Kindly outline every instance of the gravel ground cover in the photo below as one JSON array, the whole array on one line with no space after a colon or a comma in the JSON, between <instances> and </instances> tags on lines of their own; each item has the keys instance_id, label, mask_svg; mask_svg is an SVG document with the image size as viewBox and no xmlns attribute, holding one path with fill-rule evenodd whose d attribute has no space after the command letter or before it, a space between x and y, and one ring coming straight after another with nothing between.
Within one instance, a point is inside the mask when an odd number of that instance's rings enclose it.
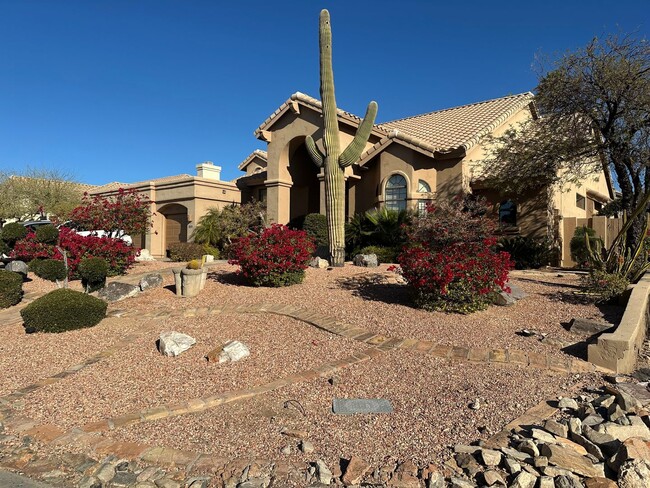
<instances>
[{"instance_id":1,"label":"gravel ground cover","mask_svg":"<svg viewBox=\"0 0 650 488\"><path fill-rule=\"evenodd\" d=\"M281 316L253 314L223 314L184 319L146 320L138 323L139 336L133 343L109 358L58 383L44 387L26 397L25 414L40 421L55 419L57 424L68 428L143 409L240 389L246 389L344 357L368 347L358 342L326 333L297 320ZM165 357L156 350L156 342L161 332L172 329L187 334L197 339L197 344L177 357ZM209 351L229 340L238 340L245 343L251 349L251 356L235 363L226 364L208 363L205 357Z\"/></svg>"},{"instance_id":2,"label":"gravel ground cover","mask_svg":"<svg viewBox=\"0 0 650 488\"><path fill-rule=\"evenodd\" d=\"M592 378L584 375L568 375L518 367L449 362L409 351L392 351L377 359L356 365L337 373L338 382L333 386L325 379L299 384L236 404L226 405L202 413L130 426L111 432L112 436L121 440L140 441L177 448L211 452L226 457L248 457L300 459L306 461L322 458L333 465L342 457L357 455L376 466L381 465L388 455L401 460L413 460L422 466L430 462L441 462L450 455L449 446L488 437L534 404L558 394L566 394ZM384 398L390 400L394 408L393 414L334 415L331 411L333 398ZM281 434L282 429L306 432L316 451L308 456L295 448L298 440ZM482 406L476 411L467 406L478 397ZM287 445L293 446L289 457L279 453Z\"/></svg>"},{"instance_id":3,"label":"gravel ground cover","mask_svg":"<svg viewBox=\"0 0 650 488\"><path fill-rule=\"evenodd\" d=\"M374 332L390 336L429 340L443 344L470 347L508 348L562 355L560 348L555 342L541 342L535 337L523 337L517 334L523 329L534 329L566 343L582 339L567 332L562 325L577 317L605 320L613 324L617 324L624 308L619 306L597 306L584 300L582 296L576 293L579 280L576 275L538 272L513 273L512 281L524 289L529 296L512 307L491 307L487 310L468 315L448 314L419 310L410 306L407 286L395 283L395 274L387 271L388 265L366 270L349 265L329 270L308 268L305 283L287 288L258 288L243 286L239 277L235 275L236 267L225 264L212 267L204 292L196 298L172 301L172 277L167 277L167 288L155 290L134 300L134 306L150 309L163 308L201 307L223 304L239 304L269 302L303 306L335 318L345 323L362 327Z\"/></svg>"}]
</instances>

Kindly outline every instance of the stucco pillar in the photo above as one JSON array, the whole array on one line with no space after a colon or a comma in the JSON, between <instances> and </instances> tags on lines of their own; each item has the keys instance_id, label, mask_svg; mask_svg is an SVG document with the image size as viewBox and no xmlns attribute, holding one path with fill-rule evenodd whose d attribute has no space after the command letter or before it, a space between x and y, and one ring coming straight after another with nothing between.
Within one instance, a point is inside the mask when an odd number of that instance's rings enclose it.
<instances>
[{"instance_id":1,"label":"stucco pillar","mask_svg":"<svg viewBox=\"0 0 650 488\"><path fill-rule=\"evenodd\" d=\"M289 182L278 180L268 180L264 182L267 189L267 218L269 223L276 223L285 224L289 222L290 218L290 193L291 183Z\"/></svg>"}]
</instances>

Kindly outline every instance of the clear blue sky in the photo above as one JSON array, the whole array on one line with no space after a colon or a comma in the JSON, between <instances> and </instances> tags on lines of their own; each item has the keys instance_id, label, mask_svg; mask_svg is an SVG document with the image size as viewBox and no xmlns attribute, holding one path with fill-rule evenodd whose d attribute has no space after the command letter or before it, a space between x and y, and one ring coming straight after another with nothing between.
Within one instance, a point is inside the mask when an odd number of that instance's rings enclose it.
<instances>
[{"instance_id":1,"label":"clear blue sky","mask_svg":"<svg viewBox=\"0 0 650 488\"><path fill-rule=\"evenodd\" d=\"M379 122L534 89L538 75L531 69L536 53L552 55L584 46L593 36L616 32L636 32L638 36L650 37L650 3L646 0L573 0L537 2L507 1L343 0L244 1L172 0L0 0L0 170L34 167L57 168L86 183L129 182L182 173L195 174L195 164L208 159L223 167L223 179L239 177L237 166L253 149L266 147L251 134L292 92L301 91L318 98L318 15L321 8L328 8L332 15L335 77L338 106L361 116L371 98L379 102Z\"/></svg>"}]
</instances>

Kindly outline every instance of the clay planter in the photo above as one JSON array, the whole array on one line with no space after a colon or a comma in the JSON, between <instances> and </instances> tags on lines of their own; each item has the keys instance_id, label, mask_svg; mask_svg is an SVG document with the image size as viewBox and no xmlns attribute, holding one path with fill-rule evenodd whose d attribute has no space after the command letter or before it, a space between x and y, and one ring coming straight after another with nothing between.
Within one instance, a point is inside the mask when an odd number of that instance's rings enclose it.
<instances>
[{"instance_id":1,"label":"clay planter","mask_svg":"<svg viewBox=\"0 0 650 488\"><path fill-rule=\"evenodd\" d=\"M195 269L181 268L173 269L175 283L176 295L186 297L193 297L198 295L200 291L204 288L207 276L207 268Z\"/></svg>"}]
</instances>

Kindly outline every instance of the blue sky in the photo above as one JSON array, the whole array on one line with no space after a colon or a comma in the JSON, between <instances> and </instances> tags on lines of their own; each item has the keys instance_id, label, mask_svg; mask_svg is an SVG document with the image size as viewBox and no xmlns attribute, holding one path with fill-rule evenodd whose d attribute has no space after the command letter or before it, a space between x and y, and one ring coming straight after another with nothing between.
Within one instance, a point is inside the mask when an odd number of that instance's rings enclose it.
<instances>
[{"instance_id":1,"label":"blue sky","mask_svg":"<svg viewBox=\"0 0 650 488\"><path fill-rule=\"evenodd\" d=\"M27 166L59 169L86 183L130 182L182 173L195 174L195 164L208 159L223 167L223 180L240 176L237 166L253 149L266 147L251 134L294 91L319 97L318 52L318 15L321 8L330 9L333 27L335 80L339 107L361 115L372 98L379 103L378 122L535 89L537 75L532 69L536 54L554 55L584 46L593 36L621 32L650 37L650 7L647 0L514 2L506 1L435 2L422 0L258 1L225 2L204 0L0 0L0 170L19 170Z\"/></svg>"}]
</instances>

